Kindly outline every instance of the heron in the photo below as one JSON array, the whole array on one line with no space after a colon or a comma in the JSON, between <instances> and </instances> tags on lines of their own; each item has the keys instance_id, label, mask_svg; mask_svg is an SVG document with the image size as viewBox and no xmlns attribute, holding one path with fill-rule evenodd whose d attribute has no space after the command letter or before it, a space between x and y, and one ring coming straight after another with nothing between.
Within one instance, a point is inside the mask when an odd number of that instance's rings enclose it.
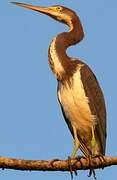
<instances>
[{"instance_id":1,"label":"heron","mask_svg":"<svg viewBox=\"0 0 117 180\"><path fill-rule=\"evenodd\" d=\"M68 8L59 5L48 7L43 7L24 4L16 2L12 2L13 4L34 10L47 15L58 21L68 25L70 30L67 32L63 32L54 37L51 42L49 47L48 54L48 58L50 67L56 78L58 82L57 94L58 98L62 111L63 115L74 140L74 148L71 157L74 159L79 148L86 158L97 156L105 156L106 140L106 109L104 97L102 90L97 79L95 75L91 69L87 64L80 60L75 58L69 57L66 52L66 50L69 46L74 45L80 42L84 37L83 28L78 15L72 10Z\"/></svg>"}]
</instances>

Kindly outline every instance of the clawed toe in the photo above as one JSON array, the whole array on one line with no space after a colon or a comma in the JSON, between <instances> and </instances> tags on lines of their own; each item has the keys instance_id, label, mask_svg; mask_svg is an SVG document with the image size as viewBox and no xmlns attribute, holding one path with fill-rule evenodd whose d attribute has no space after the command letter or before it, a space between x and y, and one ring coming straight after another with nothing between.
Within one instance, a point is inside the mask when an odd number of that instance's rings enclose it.
<instances>
[{"instance_id":1,"label":"clawed toe","mask_svg":"<svg viewBox=\"0 0 117 180\"><path fill-rule=\"evenodd\" d=\"M103 155L97 155L94 157L99 159L101 164L101 168L104 169L104 165L102 164L106 161L105 160Z\"/></svg>"},{"instance_id":2,"label":"clawed toe","mask_svg":"<svg viewBox=\"0 0 117 180\"><path fill-rule=\"evenodd\" d=\"M77 156L74 158L68 157L68 164L71 176L72 180L73 178L73 172L77 177L77 170L72 168L74 167L74 166L77 162L78 160L80 163L82 168L83 166L81 159L86 157L82 156ZM75 159L73 160L75 160L74 163L71 163L71 160Z\"/></svg>"},{"instance_id":3,"label":"clawed toe","mask_svg":"<svg viewBox=\"0 0 117 180\"><path fill-rule=\"evenodd\" d=\"M89 177L93 176L94 179L96 179L96 175L95 171L92 167L92 158L94 157L90 156L86 159L89 161L89 166L90 168L88 176Z\"/></svg>"},{"instance_id":4,"label":"clawed toe","mask_svg":"<svg viewBox=\"0 0 117 180\"><path fill-rule=\"evenodd\" d=\"M91 165L92 163L91 164L92 158L99 158L101 164L101 168L104 169L103 162L105 162L104 156L102 155L94 155L96 156L92 156L88 158L89 162L90 169L88 177L91 177L93 174L94 179L96 179L96 175L95 171L92 167Z\"/></svg>"},{"instance_id":5,"label":"clawed toe","mask_svg":"<svg viewBox=\"0 0 117 180\"><path fill-rule=\"evenodd\" d=\"M89 172L88 178L89 176L90 178L93 174L93 178L96 179L96 174L94 169L90 169Z\"/></svg>"},{"instance_id":6,"label":"clawed toe","mask_svg":"<svg viewBox=\"0 0 117 180\"><path fill-rule=\"evenodd\" d=\"M70 172L71 178L72 180L73 178L73 172L72 168L71 157L68 156L68 164Z\"/></svg>"}]
</instances>

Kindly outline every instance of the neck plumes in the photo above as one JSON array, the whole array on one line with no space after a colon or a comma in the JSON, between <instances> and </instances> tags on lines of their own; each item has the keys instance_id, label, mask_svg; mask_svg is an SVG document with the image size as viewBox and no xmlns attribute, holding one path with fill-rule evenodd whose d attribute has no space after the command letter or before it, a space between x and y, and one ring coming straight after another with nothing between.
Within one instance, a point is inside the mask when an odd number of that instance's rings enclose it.
<instances>
[{"instance_id":1,"label":"neck plumes","mask_svg":"<svg viewBox=\"0 0 117 180\"><path fill-rule=\"evenodd\" d=\"M76 64L73 59L73 58L68 57L66 53L66 49L70 46L75 44L79 42L83 39L84 35L83 30L79 19L77 16L73 19L71 19L66 23L68 24L70 28L69 32L64 32L60 34L57 35L52 41L49 48L49 60L50 66L57 79L60 80L64 79L65 75L70 74L70 69L73 70L73 69Z\"/></svg>"}]
</instances>

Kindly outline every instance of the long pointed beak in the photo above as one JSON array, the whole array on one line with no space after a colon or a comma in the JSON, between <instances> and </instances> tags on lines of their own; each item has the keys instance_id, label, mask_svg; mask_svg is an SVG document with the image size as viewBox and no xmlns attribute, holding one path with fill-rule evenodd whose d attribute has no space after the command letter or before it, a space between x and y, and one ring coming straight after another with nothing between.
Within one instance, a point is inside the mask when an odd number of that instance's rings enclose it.
<instances>
[{"instance_id":1,"label":"long pointed beak","mask_svg":"<svg viewBox=\"0 0 117 180\"><path fill-rule=\"evenodd\" d=\"M23 7L37 11L48 15L53 15L53 13L51 12L53 12L51 8L47 8L38 6L36 6L25 4L14 2L10 2L13 4Z\"/></svg>"}]
</instances>

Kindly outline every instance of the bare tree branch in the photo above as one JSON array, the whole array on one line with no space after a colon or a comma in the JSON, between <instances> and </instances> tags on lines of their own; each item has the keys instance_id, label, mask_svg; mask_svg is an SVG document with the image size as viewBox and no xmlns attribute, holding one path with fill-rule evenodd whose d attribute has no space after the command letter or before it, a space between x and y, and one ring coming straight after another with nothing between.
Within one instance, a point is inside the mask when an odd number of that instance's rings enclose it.
<instances>
[{"instance_id":1,"label":"bare tree branch","mask_svg":"<svg viewBox=\"0 0 117 180\"><path fill-rule=\"evenodd\" d=\"M0 157L0 168L5 169L23 170L36 171L69 171L70 169L69 165L68 160L62 160L56 159L47 161L41 160L32 160L14 159L4 157ZM104 159L102 162L97 156L96 158L92 158L91 163L89 166L89 161L87 159L83 159L83 157L80 161L75 159L73 160L71 160L72 169L75 170L83 170L90 169L92 167L94 169L102 168L102 166L105 167L113 165L117 165L117 157L104 157Z\"/></svg>"}]
</instances>

